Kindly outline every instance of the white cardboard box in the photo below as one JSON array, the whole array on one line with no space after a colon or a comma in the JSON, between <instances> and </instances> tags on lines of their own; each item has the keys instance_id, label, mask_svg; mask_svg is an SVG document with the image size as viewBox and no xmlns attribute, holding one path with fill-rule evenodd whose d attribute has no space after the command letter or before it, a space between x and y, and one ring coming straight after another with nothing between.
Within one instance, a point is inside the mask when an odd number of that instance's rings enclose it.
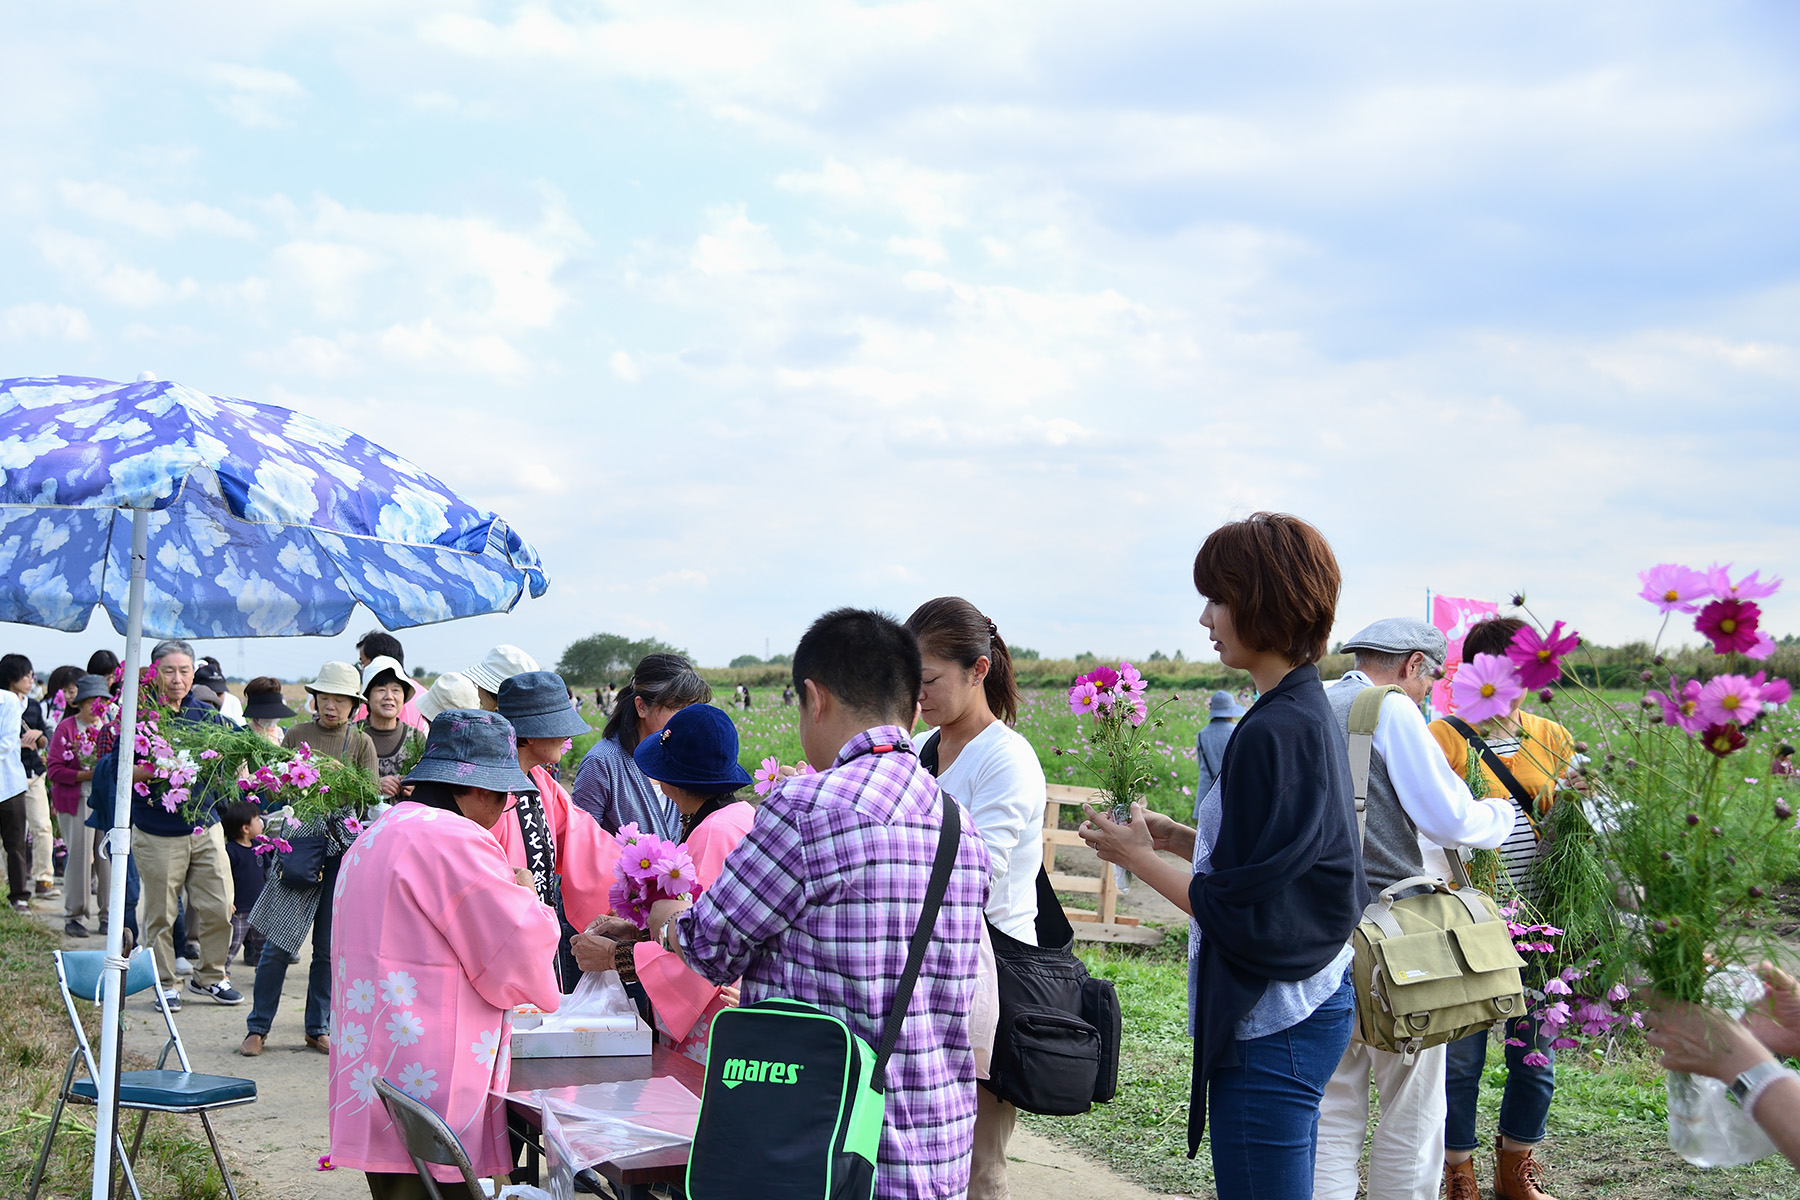
<instances>
[{"instance_id":1,"label":"white cardboard box","mask_svg":"<svg viewBox=\"0 0 1800 1200\"><path fill-rule=\"evenodd\" d=\"M516 1058L647 1056L652 1053L653 1031L640 1017L632 1015L628 1027L623 1018L598 1018L570 1029L546 1030L526 1026L526 1016L516 1017L511 1042L511 1055Z\"/></svg>"}]
</instances>

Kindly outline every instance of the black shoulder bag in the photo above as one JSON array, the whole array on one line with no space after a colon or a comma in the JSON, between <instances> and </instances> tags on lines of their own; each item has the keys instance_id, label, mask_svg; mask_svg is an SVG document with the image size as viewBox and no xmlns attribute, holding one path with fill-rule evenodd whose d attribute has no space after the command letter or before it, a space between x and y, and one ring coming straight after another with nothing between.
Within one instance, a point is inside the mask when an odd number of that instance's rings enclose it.
<instances>
[{"instance_id":1,"label":"black shoulder bag","mask_svg":"<svg viewBox=\"0 0 1800 1200\"><path fill-rule=\"evenodd\" d=\"M998 975L999 1020L989 1079L980 1083L996 1096L1028 1112L1046 1115L1075 1115L1086 1111L1095 1103L1108 1103L1116 1093L1122 1019L1113 982L1092 978L1072 951L1073 931L1042 864L1037 877L1037 946L1021 942L987 923ZM935 776L938 772L938 737L934 733L920 748L920 763Z\"/></svg>"},{"instance_id":2,"label":"black shoulder bag","mask_svg":"<svg viewBox=\"0 0 1800 1200\"><path fill-rule=\"evenodd\" d=\"M702 1101L687 1171L687 1191L692 1200L870 1200L885 1117L886 1066L898 1039L954 865L961 834L959 806L945 793L940 835L921 914L910 941L907 961L884 1025L879 1051L874 1051L840 1019L803 1000L775 999L718 1013L711 1026Z\"/></svg>"}]
</instances>

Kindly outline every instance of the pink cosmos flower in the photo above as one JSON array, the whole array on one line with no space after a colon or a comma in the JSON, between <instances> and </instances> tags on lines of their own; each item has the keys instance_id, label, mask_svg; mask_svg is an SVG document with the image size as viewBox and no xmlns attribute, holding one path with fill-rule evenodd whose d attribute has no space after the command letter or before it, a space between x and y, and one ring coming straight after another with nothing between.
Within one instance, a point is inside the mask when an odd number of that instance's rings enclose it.
<instances>
[{"instance_id":1,"label":"pink cosmos flower","mask_svg":"<svg viewBox=\"0 0 1800 1200\"><path fill-rule=\"evenodd\" d=\"M1112 690L1119 682L1121 677L1118 671L1103 666L1096 668L1083 678L1103 690Z\"/></svg>"},{"instance_id":2,"label":"pink cosmos flower","mask_svg":"<svg viewBox=\"0 0 1800 1200\"><path fill-rule=\"evenodd\" d=\"M1756 642L1744 652L1747 657L1757 661L1765 660L1772 655L1776 647L1774 639L1765 631L1758 629L1756 636Z\"/></svg>"},{"instance_id":3,"label":"pink cosmos flower","mask_svg":"<svg viewBox=\"0 0 1800 1200\"><path fill-rule=\"evenodd\" d=\"M777 786L781 778L781 764L778 758L771 756L762 760L753 775L755 793L760 796L765 796Z\"/></svg>"},{"instance_id":4,"label":"pink cosmos flower","mask_svg":"<svg viewBox=\"0 0 1800 1200\"><path fill-rule=\"evenodd\" d=\"M362 832L364 827L361 821L354 817L346 817L343 822L343 826L347 834L354 838Z\"/></svg>"},{"instance_id":5,"label":"pink cosmos flower","mask_svg":"<svg viewBox=\"0 0 1800 1200\"><path fill-rule=\"evenodd\" d=\"M1792 696L1792 686L1783 678L1765 682L1765 672L1759 672L1750 678L1750 682L1758 688L1758 699L1764 707L1774 707L1788 702Z\"/></svg>"},{"instance_id":6,"label":"pink cosmos flower","mask_svg":"<svg viewBox=\"0 0 1800 1200\"><path fill-rule=\"evenodd\" d=\"M1472 661L1464 664L1459 668L1452 682L1452 702L1457 714L1466 721L1477 722L1508 713L1515 701L1526 692L1510 662L1499 656L1477 654Z\"/></svg>"},{"instance_id":7,"label":"pink cosmos flower","mask_svg":"<svg viewBox=\"0 0 1800 1200\"><path fill-rule=\"evenodd\" d=\"M1734 600L1716 600L1704 606L1695 622L1696 629L1712 641L1714 651L1718 654L1747 651L1756 644L1760 610L1753 602Z\"/></svg>"},{"instance_id":8,"label":"pink cosmos flower","mask_svg":"<svg viewBox=\"0 0 1800 1200\"><path fill-rule=\"evenodd\" d=\"M220 757L219 751L211 749L205 749L200 752L199 758L203 760L211 760Z\"/></svg>"},{"instance_id":9,"label":"pink cosmos flower","mask_svg":"<svg viewBox=\"0 0 1800 1200\"><path fill-rule=\"evenodd\" d=\"M673 897L692 891L697 879L696 870L690 855L685 849L678 848L659 861L660 870L658 876L659 885L666 896Z\"/></svg>"},{"instance_id":10,"label":"pink cosmos flower","mask_svg":"<svg viewBox=\"0 0 1800 1200\"><path fill-rule=\"evenodd\" d=\"M1653 691L1648 694L1662 706L1666 723L1677 727L1690 734L1697 733L1707 723L1699 714L1699 700L1703 685L1697 680L1690 680L1677 692L1673 677L1670 678L1670 695L1659 691Z\"/></svg>"},{"instance_id":11,"label":"pink cosmos flower","mask_svg":"<svg viewBox=\"0 0 1800 1200\"><path fill-rule=\"evenodd\" d=\"M1691 613L1698 611L1698 605L1691 602L1712 595L1712 587L1706 574L1678 564L1660 564L1640 573L1639 577L1644 586L1639 595L1665 613L1676 611Z\"/></svg>"},{"instance_id":12,"label":"pink cosmos flower","mask_svg":"<svg viewBox=\"0 0 1800 1200\"><path fill-rule=\"evenodd\" d=\"M645 836L634 822L629 822L620 827L615 836L621 847L634 846Z\"/></svg>"},{"instance_id":13,"label":"pink cosmos flower","mask_svg":"<svg viewBox=\"0 0 1800 1200\"><path fill-rule=\"evenodd\" d=\"M1121 663L1120 670L1120 679L1125 691L1134 696L1140 695L1145 691L1147 686L1140 673L1133 665L1128 663Z\"/></svg>"},{"instance_id":14,"label":"pink cosmos flower","mask_svg":"<svg viewBox=\"0 0 1800 1200\"><path fill-rule=\"evenodd\" d=\"M796 761L795 770L798 775L807 775L816 774L815 770L808 761L803 758Z\"/></svg>"},{"instance_id":15,"label":"pink cosmos flower","mask_svg":"<svg viewBox=\"0 0 1800 1200\"><path fill-rule=\"evenodd\" d=\"M1127 714L1127 719L1132 726L1141 726L1147 718L1147 704L1140 695L1132 695L1130 699L1130 710Z\"/></svg>"},{"instance_id":16,"label":"pink cosmos flower","mask_svg":"<svg viewBox=\"0 0 1800 1200\"><path fill-rule=\"evenodd\" d=\"M1783 581L1778 576L1766 582L1760 580L1760 571L1755 571L1734 583L1729 578L1730 563L1720 567L1716 562L1708 572L1709 587L1713 595L1720 599L1752 600L1768 597L1778 591Z\"/></svg>"},{"instance_id":17,"label":"pink cosmos flower","mask_svg":"<svg viewBox=\"0 0 1800 1200\"><path fill-rule=\"evenodd\" d=\"M1089 680L1072 687L1069 694L1069 706L1072 713L1078 716L1093 712L1100 707L1099 690L1093 682Z\"/></svg>"},{"instance_id":18,"label":"pink cosmos flower","mask_svg":"<svg viewBox=\"0 0 1800 1200\"><path fill-rule=\"evenodd\" d=\"M1519 630L1506 651L1506 656L1515 666L1519 681L1525 689L1535 690L1557 682L1562 674L1561 659L1579 646L1579 635L1571 630L1566 636L1562 634L1564 623L1560 620L1555 622L1547 637L1528 625Z\"/></svg>"},{"instance_id":19,"label":"pink cosmos flower","mask_svg":"<svg viewBox=\"0 0 1800 1200\"><path fill-rule=\"evenodd\" d=\"M1566 996L1573 993L1568 983L1559 978L1552 978L1546 982L1544 989L1546 993Z\"/></svg>"},{"instance_id":20,"label":"pink cosmos flower","mask_svg":"<svg viewBox=\"0 0 1800 1200\"><path fill-rule=\"evenodd\" d=\"M1736 675L1721 675L1707 682L1699 692L1698 715L1707 725L1746 724L1761 710L1761 686L1744 677Z\"/></svg>"},{"instance_id":21,"label":"pink cosmos flower","mask_svg":"<svg viewBox=\"0 0 1800 1200\"><path fill-rule=\"evenodd\" d=\"M661 855L648 843L657 839L648 839L627 850L622 847L623 852L618 864L631 878L641 881L648 881L656 878L661 872Z\"/></svg>"},{"instance_id":22,"label":"pink cosmos flower","mask_svg":"<svg viewBox=\"0 0 1800 1200\"><path fill-rule=\"evenodd\" d=\"M207 836L207 829L203 826L197 825L192 828L191 836L198 838Z\"/></svg>"}]
</instances>

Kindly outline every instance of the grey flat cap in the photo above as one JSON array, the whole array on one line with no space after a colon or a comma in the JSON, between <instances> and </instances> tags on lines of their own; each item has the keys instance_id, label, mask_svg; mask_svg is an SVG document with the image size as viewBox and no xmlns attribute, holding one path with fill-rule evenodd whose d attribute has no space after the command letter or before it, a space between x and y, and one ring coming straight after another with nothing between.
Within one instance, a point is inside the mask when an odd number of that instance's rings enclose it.
<instances>
[{"instance_id":1,"label":"grey flat cap","mask_svg":"<svg viewBox=\"0 0 1800 1200\"><path fill-rule=\"evenodd\" d=\"M1392 654L1423 652L1436 666L1443 666L1447 652L1447 642L1443 632L1427 622L1412 618L1390 617L1375 621L1343 644L1345 650L1352 651L1360 649Z\"/></svg>"}]
</instances>

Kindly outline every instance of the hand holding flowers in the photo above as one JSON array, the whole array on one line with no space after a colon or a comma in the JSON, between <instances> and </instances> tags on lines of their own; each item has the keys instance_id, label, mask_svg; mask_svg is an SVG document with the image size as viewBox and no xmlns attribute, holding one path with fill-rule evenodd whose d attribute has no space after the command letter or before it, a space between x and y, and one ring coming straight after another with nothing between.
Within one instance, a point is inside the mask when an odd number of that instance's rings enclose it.
<instances>
[{"instance_id":1,"label":"hand holding flowers","mask_svg":"<svg viewBox=\"0 0 1800 1200\"><path fill-rule=\"evenodd\" d=\"M686 847L643 832L633 823L622 826L614 838L621 852L614 869L614 881L609 890L609 897L614 914L631 922L640 930L647 929L651 909L658 901L681 898L691 894L696 886L695 867Z\"/></svg>"}]
</instances>

